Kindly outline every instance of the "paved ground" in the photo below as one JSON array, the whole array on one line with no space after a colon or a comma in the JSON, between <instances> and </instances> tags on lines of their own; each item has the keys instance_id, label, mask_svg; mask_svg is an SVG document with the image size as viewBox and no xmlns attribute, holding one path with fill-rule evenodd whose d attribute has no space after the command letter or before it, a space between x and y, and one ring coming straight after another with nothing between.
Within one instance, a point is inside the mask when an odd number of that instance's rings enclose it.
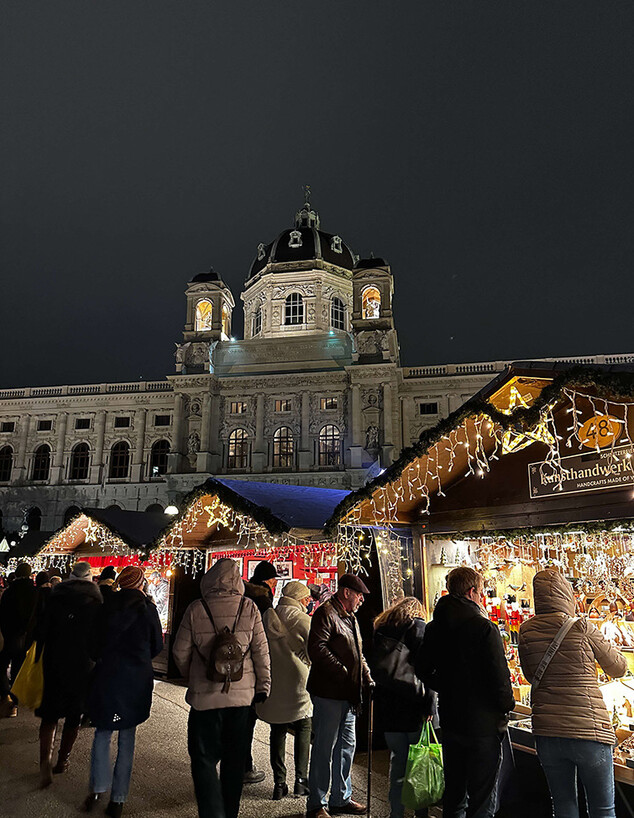
<instances>
[{"instance_id":1,"label":"paved ground","mask_svg":"<svg viewBox=\"0 0 634 818\"><path fill-rule=\"evenodd\" d=\"M191 782L186 744L186 723L188 708L184 700L184 688L163 682L156 683L152 718L138 729L134 773L129 801L124 814L147 818L196 818L197 814ZM0 815L4 818L59 818L76 814L87 791L90 747L93 733L90 729L82 730L73 753L71 768L67 774L55 777L53 785L43 792L38 789L38 721L29 711L23 711L17 718L0 720ZM267 779L261 784L245 787L239 818L299 818L304 815L305 799L288 798L275 803L270 800L273 784L268 762L268 728L258 721L254 746L255 765L267 773ZM385 752L374 753L373 774L373 801L372 818L388 818L387 791L387 760ZM366 756L360 753L355 761L353 780L356 797L365 801ZM289 781L293 781L293 763L290 752L288 758ZM289 737L288 750L293 748ZM103 815L101 809L93 815Z\"/></svg>"}]
</instances>

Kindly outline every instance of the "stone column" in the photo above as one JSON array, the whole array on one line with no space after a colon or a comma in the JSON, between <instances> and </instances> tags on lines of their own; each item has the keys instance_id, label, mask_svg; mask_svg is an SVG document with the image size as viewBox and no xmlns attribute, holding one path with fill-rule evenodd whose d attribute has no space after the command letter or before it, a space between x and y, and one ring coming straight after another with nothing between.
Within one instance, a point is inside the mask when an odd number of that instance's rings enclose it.
<instances>
[{"instance_id":1,"label":"stone column","mask_svg":"<svg viewBox=\"0 0 634 818\"><path fill-rule=\"evenodd\" d=\"M182 394L178 393L174 395L173 434L171 451L168 457L168 473L178 473L181 467L182 451L183 424L184 404L184 399Z\"/></svg>"},{"instance_id":2,"label":"stone column","mask_svg":"<svg viewBox=\"0 0 634 818\"><path fill-rule=\"evenodd\" d=\"M143 408L136 411L135 416L135 424L137 433L135 450L131 472L131 482L141 482L143 478L144 452L145 435L147 418L147 409Z\"/></svg>"},{"instance_id":3,"label":"stone column","mask_svg":"<svg viewBox=\"0 0 634 818\"><path fill-rule=\"evenodd\" d=\"M64 452L67 422L67 414L64 412L60 412L57 418L57 438L56 449L51 470L50 481L53 485L61 483L64 476L63 472L64 466Z\"/></svg>"},{"instance_id":4,"label":"stone column","mask_svg":"<svg viewBox=\"0 0 634 818\"><path fill-rule=\"evenodd\" d=\"M311 451L310 430L310 393L306 391L302 393L301 412L301 433L300 448L298 452L298 467L300 471L309 471L313 464L313 452Z\"/></svg>"},{"instance_id":5,"label":"stone column","mask_svg":"<svg viewBox=\"0 0 634 818\"><path fill-rule=\"evenodd\" d=\"M28 439L31 421L31 416L27 414L22 416L20 422L20 432L17 455L15 462L14 481L20 481L26 479L27 461L27 453Z\"/></svg>"},{"instance_id":6,"label":"stone column","mask_svg":"<svg viewBox=\"0 0 634 818\"><path fill-rule=\"evenodd\" d=\"M353 468L361 468L363 460L363 437L361 403L361 390L359 385L353 385L351 388L351 407L352 445L350 449L350 466Z\"/></svg>"},{"instance_id":7,"label":"stone column","mask_svg":"<svg viewBox=\"0 0 634 818\"><path fill-rule=\"evenodd\" d=\"M90 482L94 484L99 484L102 480L102 472L104 464L104 442L105 436L106 414L106 410L100 410L96 413L95 420L95 425L96 441L91 468L90 478Z\"/></svg>"},{"instance_id":8,"label":"stone column","mask_svg":"<svg viewBox=\"0 0 634 818\"><path fill-rule=\"evenodd\" d=\"M391 383L387 382L383 384L383 420L384 440L382 448L382 466L387 466L392 462L393 440L393 411L392 388Z\"/></svg>"},{"instance_id":9,"label":"stone column","mask_svg":"<svg viewBox=\"0 0 634 818\"><path fill-rule=\"evenodd\" d=\"M252 455L252 471L258 473L264 471L267 465L267 453L265 449L264 434L265 397L263 393L259 393L256 398L256 411L255 424L256 428L254 449Z\"/></svg>"},{"instance_id":10,"label":"stone column","mask_svg":"<svg viewBox=\"0 0 634 818\"><path fill-rule=\"evenodd\" d=\"M203 394L202 416L201 433L201 443L200 450L197 456L196 467L196 472L207 472L211 473L212 469L211 450L211 432L213 409L213 395L209 392Z\"/></svg>"}]
</instances>

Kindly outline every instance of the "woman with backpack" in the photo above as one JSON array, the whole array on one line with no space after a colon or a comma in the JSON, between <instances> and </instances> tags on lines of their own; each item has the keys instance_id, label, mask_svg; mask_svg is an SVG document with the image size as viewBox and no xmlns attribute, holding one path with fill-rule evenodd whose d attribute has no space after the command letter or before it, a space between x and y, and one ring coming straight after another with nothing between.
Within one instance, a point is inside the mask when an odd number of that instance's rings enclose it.
<instances>
[{"instance_id":1,"label":"woman with backpack","mask_svg":"<svg viewBox=\"0 0 634 818\"><path fill-rule=\"evenodd\" d=\"M519 655L523 673L532 685L532 727L538 756L549 785L555 818L578 817L577 778L584 787L589 818L615 818L615 792L612 747L615 741L615 735L597 680L596 663L612 678L622 677L627 669L625 658L603 636L593 623L583 618L575 618L575 600L572 586L561 573L552 568L536 573L533 580L535 616L521 625L519 635ZM542 661L551 645L556 649L547 664Z\"/></svg>"},{"instance_id":2,"label":"woman with backpack","mask_svg":"<svg viewBox=\"0 0 634 818\"><path fill-rule=\"evenodd\" d=\"M404 808L400 800L410 745L418 742L425 720L431 720L435 710L435 696L431 691L427 691L414 672L414 661L422 646L425 625L423 606L415 597L405 597L395 602L375 618L372 657L370 665L373 679L376 683L375 696L375 711L378 728L384 732L386 743L390 752L390 787L389 792L390 818L404 818ZM416 812L417 818L426 818L428 811L424 809Z\"/></svg>"},{"instance_id":3,"label":"woman with backpack","mask_svg":"<svg viewBox=\"0 0 634 818\"><path fill-rule=\"evenodd\" d=\"M136 727L149 718L152 701L153 685L152 659L159 654L163 646L162 629L156 608L152 600L142 591L145 581L144 571L139 566L126 566L119 575L114 592L107 597L97 619L94 652L97 663L88 703L88 714L96 730L91 754L90 793L84 803L85 811L91 811L104 793L110 790L110 800L105 812L112 818L120 817L128 794L133 764ZM110 747L113 731L118 733L117 755L113 773L110 760Z\"/></svg>"}]
</instances>

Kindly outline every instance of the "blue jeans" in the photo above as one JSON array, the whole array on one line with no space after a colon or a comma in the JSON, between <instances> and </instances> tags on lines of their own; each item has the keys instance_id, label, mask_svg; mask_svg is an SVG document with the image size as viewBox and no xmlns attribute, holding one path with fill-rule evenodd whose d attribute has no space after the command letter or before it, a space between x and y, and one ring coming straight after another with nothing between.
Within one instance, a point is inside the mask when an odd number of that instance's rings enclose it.
<instances>
[{"instance_id":1,"label":"blue jeans","mask_svg":"<svg viewBox=\"0 0 634 818\"><path fill-rule=\"evenodd\" d=\"M404 732L384 732L387 747L390 751L389 793L390 813L390 818L403 818L405 809L401 802L402 787L405 774L410 745L417 743L420 737L420 731L410 733ZM427 809L415 811L416 818L425 818L428 814Z\"/></svg>"},{"instance_id":2,"label":"blue jeans","mask_svg":"<svg viewBox=\"0 0 634 818\"><path fill-rule=\"evenodd\" d=\"M133 764L135 744L135 736L136 726L118 731L118 741L117 754L113 775L110 760L110 746L113 731L104 729L96 729L91 755L90 790L94 793L104 793L111 789L110 800L117 803L125 803L128 795Z\"/></svg>"},{"instance_id":3,"label":"blue jeans","mask_svg":"<svg viewBox=\"0 0 634 818\"><path fill-rule=\"evenodd\" d=\"M309 794L307 804L307 811L316 810L322 807L341 807L351 800L352 792L351 770L356 745L355 724L355 715L349 702L312 696L313 706L313 727L314 737L310 763L309 780ZM328 801L328 790L332 793Z\"/></svg>"},{"instance_id":4,"label":"blue jeans","mask_svg":"<svg viewBox=\"0 0 634 818\"><path fill-rule=\"evenodd\" d=\"M548 782L552 800L555 818L579 818L577 783L577 776L585 791L588 814L589 818L616 818L615 805L615 791L612 746L591 740L557 737L535 736L537 753Z\"/></svg>"}]
</instances>

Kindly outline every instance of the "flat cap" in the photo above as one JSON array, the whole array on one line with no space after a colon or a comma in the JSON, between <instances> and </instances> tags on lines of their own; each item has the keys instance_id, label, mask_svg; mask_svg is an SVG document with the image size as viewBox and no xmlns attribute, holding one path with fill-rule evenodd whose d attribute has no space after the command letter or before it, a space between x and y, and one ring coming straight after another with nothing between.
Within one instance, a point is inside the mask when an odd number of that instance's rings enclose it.
<instances>
[{"instance_id":1,"label":"flat cap","mask_svg":"<svg viewBox=\"0 0 634 818\"><path fill-rule=\"evenodd\" d=\"M354 574L346 573L339 578L338 585L339 588L348 588L364 595L370 594L369 590L362 580Z\"/></svg>"}]
</instances>

